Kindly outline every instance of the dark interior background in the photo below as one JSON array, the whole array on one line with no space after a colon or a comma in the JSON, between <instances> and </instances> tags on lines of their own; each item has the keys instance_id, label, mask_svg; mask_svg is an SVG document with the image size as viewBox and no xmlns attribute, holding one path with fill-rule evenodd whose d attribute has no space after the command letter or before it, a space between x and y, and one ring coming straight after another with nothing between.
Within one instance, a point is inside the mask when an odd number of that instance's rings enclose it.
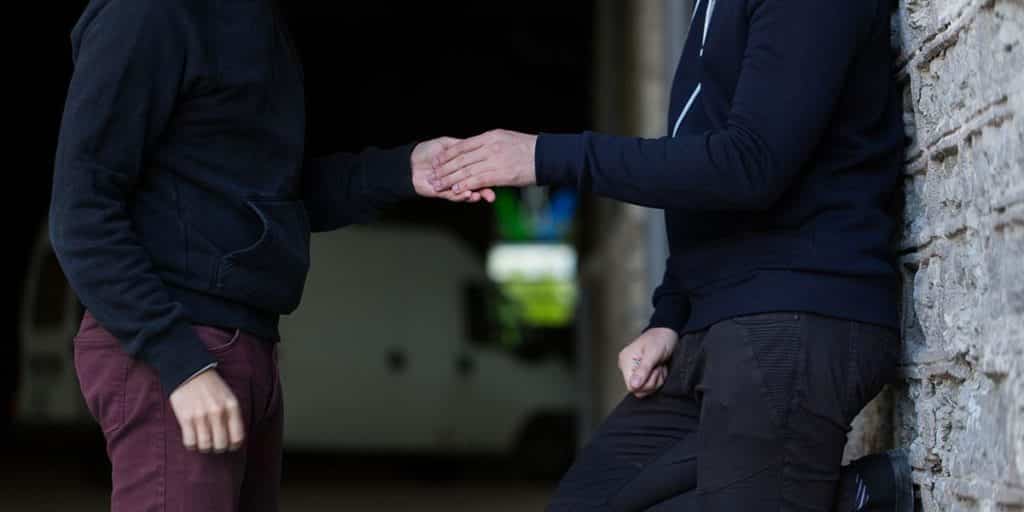
<instances>
[{"instance_id":1,"label":"dark interior background","mask_svg":"<svg viewBox=\"0 0 1024 512\"><path fill-rule=\"evenodd\" d=\"M337 151L355 151L368 146L386 146L445 135L465 138L496 127L531 132L584 131L590 124L592 2L574 0L554 2L518 2L509 6L463 2L347 2L343 10L331 11L311 2L287 4L286 9L305 64L309 122L309 150L315 154ZM488 206L469 207L421 200L409 202L383 213L383 221L438 224L455 230L481 252L492 240L492 219Z\"/></svg>"},{"instance_id":2,"label":"dark interior background","mask_svg":"<svg viewBox=\"0 0 1024 512\"><path fill-rule=\"evenodd\" d=\"M309 151L315 154L357 150L372 145L385 147L443 135L465 137L496 127L526 131L579 131L590 127L591 105L593 2L584 0L532 1L503 4L472 2L285 2L284 6L306 67ZM16 132L17 191L6 240L12 264L7 266L14 296L19 298L28 255L48 210L53 168L53 157L66 90L72 70L68 35L87 2L80 0L23 4L10 14L22 26L32 29L12 49L15 56L7 75L15 90L17 116L11 122ZM380 221L437 225L458 233L483 255L495 236L493 213L488 205L451 205L436 201L412 200L384 212ZM0 342L0 425L16 381L19 306L3 308L5 334Z\"/></svg>"}]
</instances>

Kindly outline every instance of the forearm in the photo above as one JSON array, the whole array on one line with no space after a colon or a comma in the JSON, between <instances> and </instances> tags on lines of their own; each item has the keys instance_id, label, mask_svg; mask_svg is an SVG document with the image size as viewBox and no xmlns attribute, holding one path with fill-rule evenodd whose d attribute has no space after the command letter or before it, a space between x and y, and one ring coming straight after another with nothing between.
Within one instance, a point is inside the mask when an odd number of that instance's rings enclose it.
<instances>
[{"instance_id":1,"label":"forearm","mask_svg":"<svg viewBox=\"0 0 1024 512\"><path fill-rule=\"evenodd\" d=\"M310 216L313 231L327 231L353 224L368 222L384 207L415 195L411 175L410 157L414 144L385 150L372 148L358 154L342 153L309 160L303 172L303 198Z\"/></svg>"},{"instance_id":2,"label":"forearm","mask_svg":"<svg viewBox=\"0 0 1024 512\"><path fill-rule=\"evenodd\" d=\"M102 169L77 166L57 169L50 220L50 232L55 252L71 285L85 306L103 326L116 336L128 353L152 366L157 372L167 395L197 372L214 364L215 360L199 340L180 304L171 300L163 282L156 273L146 251L134 233L123 198L118 192L120 178Z\"/></svg>"},{"instance_id":3,"label":"forearm","mask_svg":"<svg viewBox=\"0 0 1024 512\"><path fill-rule=\"evenodd\" d=\"M870 3L811 0L760 0L752 2L748 37L741 71L727 114L722 113L718 128L703 133L648 139L587 133L572 135L544 135L538 140L536 153L538 182L542 184L574 184L584 191L650 207L701 210L763 210L772 206L811 160L831 121L836 104L844 89L847 70L863 40L871 34L874 5Z\"/></svg>"},{"instance_id":4,"label":"forearm","mask_svg":"<svg viewBox=\"0 0 1024 512\"><path fill-rule=\"evenodd\" d=\"M711 134L673 138L646 139L589 133L570 135L542 135L537 141L537 178L540 185L575 185L582 191L642 206L665 209L682 208L695 211L752 210L768 208L783 191L790 173L778 168L765 144L752 134L725 131Z\"/></svg>"}]
</instances>

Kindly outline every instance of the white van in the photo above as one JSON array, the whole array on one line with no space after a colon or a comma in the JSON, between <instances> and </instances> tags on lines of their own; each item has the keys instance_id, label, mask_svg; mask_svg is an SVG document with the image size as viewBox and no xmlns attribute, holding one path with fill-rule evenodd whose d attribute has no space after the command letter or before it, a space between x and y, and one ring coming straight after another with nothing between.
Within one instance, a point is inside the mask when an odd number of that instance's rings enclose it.
<instances>
[{"instance_id":1,"label":"white van","mask_svg":"<svg viewBox=\"0 0 1024 512\"><path fill-rule=\"evenodd\" d=\"M443 231L378 227L358 227L312 236L310 273L301 307L281 322L280 363L286 403L285 448L290 450L384 452L411 454L518 454L533 463L538 474L562 470L574 451L575 378L565 350L546 350L544 346L513 350L487 339L487 315L495 304L483 263L458 237ZM16 420L23 425L91 421L81 399L74 375L71 341L82 313L57 264L44 229L40 235L26 280L21 335L21 379ZM570 339L556 340L563 347L572 347Z\"/></svg>"}]
</instances>

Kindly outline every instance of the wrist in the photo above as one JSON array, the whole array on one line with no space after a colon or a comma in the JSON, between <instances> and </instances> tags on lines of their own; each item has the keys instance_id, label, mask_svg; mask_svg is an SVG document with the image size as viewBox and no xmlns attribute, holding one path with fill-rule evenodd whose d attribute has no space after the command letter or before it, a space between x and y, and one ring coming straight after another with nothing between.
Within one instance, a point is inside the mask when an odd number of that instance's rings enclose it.
<instances>
[{"instance_id":1,"label":"wrist","mask_svg":"<svg viewBox=\"0 0 1024 512\"><path fill-rule=\"evenodd\" d=\"M217 368L217 363L213 362L199 369L180 383L177 388L172 391L172 394L180 389L187 384L191 382L201 375L202 375Z\"/></svg>"},{"instance_id":2,"label":"wrist","mask_svg":"<svg viewBox=\"0 0 1024 512\"><path fill-rule=\"evenodd\" d=\"M660 341L674 345L680 338L679 334L673 329L665 327L652 327L644 331L643 335L652 337L657 339Z\"/></svg>"},{"instance_id":3,"label":"wrist","mask_svg":"<svg viewBox=\"0 0 1024 512\"><path fill-rule=\"evenodd\" d=\"M678 334L676 330L672 328L663 326L650 326L643 332L650 332L663 333L667 335L671 334L670 335L678 337Z\"/></svg>"}]
</instances>

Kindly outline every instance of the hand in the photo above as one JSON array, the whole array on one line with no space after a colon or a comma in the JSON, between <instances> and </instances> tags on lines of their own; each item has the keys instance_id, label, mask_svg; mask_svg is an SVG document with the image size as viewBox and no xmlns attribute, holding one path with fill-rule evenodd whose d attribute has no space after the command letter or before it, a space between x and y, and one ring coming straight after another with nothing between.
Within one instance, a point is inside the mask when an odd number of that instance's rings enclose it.
<instances>
[{"instance_id":1,"label":"hand","mask_svg":"<svg viewBox=\"0 0 1024 512\"><path fill-rule=\"evenodd\" d=\"M452 146L460 140L452 138L440 138L418 144L414 149L411 156L412 180L416 192L421 196L431 198L441 198L456 202L477 202L482 199L492 203L495 199L495 193L491 189L478 190L464 190L461 194L448 190L439 191L430 183L434 171L433 167L434 159L445 149Z\"/></svg>"},{"instance_id":2,"label":"hand","mask_svg":"<svg viewBox=\"0 0 1024 512\"><path fill-rule=\"evenodd\" d=\"M650 328L632 342L619 353L618 364L628 390L638 398L644 398L660 389L668 375L667 363L673 352L678 341L678 335L674 330L666 328Z\"/></svg>"},{"instance_id":3,"label":"hand","mask_svg":"<svg viewBox=\"0 0 1024 512\"><path fill-rule=\"evenodd\" d=\"M209 369L197 375L177 388L170 396L170 403L181 428L183 443L186 449L208 453L212 451L218 453L237 450L241 445L245 436L241 411L237 400L232 392L216 371Z\"/></svg>"},{"instance_id":4,"label":"hand","mask_svg":"<svg viewBox=\"0 0 1024 512\"><path fill-rule=\"evenodd\" d=\"M521 187L536 183L535 154L537 136L504 130L496 130L458 142L442 151L434 158L435 181L435 190L461 193L499 186L514 186Z\"/></svg>"}]
</instances>

